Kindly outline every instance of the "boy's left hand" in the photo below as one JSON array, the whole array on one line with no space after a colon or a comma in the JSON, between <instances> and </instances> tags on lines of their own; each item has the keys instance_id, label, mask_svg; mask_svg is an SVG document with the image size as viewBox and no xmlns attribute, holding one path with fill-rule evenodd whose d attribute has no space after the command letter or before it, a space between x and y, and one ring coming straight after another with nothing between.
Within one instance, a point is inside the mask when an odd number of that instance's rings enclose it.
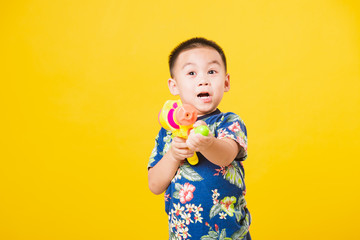
<instances>
[{"instance_id":1,"label":"boy's left hand","mask_svg":"<svg viewBox=\"0 0 360 240\"><path fill-rule=\"evenodd\" d=\"M190 132L190 133L186 142L187 145L190 150L200 152L206 149L211 146L211 145L215 139L213 135L210 132L208 136L203 136L202 134L193 132L195 131L194 130L193 128ZM200 121L195 122L193 126L194 128L198 126L203 125L207 126L207 124L203 121L200 120Z\"/></svg>"}]
</instances>

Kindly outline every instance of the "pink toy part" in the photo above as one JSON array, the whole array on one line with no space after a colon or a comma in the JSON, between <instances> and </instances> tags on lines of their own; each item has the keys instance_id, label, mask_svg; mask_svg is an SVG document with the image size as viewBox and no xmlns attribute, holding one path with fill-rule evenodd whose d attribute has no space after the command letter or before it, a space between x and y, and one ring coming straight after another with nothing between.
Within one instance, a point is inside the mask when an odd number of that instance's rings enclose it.
<instances>
[{"instance_id":1,"label":"pink toy part","mask_svg":"<svg viewBox=\"0 0 360 240\"><path fill-rule=\"evenodd\" d=\"M173 117L174 115L174 111L175 111L174 109L170 109L168 113L168 117L167 115L168 122L170 126L176 129L180 129L179 125L176 124Z\"/></svg>"}]
</instances>

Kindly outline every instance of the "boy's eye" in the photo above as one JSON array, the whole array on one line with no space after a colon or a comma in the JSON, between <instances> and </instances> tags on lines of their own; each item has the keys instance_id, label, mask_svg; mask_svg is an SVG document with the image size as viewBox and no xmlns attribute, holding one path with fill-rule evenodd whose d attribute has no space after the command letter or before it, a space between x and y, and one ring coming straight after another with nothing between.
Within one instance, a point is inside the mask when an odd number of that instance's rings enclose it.
<instances>
[{"instance_id":1,"label":"boy's eye","mask_svg":"<svg viewBox=\"0 0 360 240\"><path fill-rule=\"evenodd\" d=\"M211 74L215 74L217 72L214 70L209 70L208 73Z\"/></svg>"},{"instance_id":2,"label":"boy's eye","mask_svg":"<svg viewBox=\"0 0 360 240\"><path fill-rule=\"evenodd\" d=\"M192 71L192 72L187 73L190 75L195 75L195 72Z\"/></svg>"}]
</instances>

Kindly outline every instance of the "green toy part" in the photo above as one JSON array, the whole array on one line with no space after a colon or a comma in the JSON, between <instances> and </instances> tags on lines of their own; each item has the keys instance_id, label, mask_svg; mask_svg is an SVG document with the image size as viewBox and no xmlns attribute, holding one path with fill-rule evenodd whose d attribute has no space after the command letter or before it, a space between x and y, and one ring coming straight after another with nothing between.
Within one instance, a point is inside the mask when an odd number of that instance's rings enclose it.
<instances>
[{"instance_id":1,"label":"green toy part","mask_svg":"<svg viewBox=\"0 0 360 240\"><path fill-rule=\"evenodd\" d=\"M199 133L203 135L204 136L208 136L209 132L209 128L205 125L201 125L196 127L195 126L194 131L195 133Z\"/></svg>"}]
</instances>

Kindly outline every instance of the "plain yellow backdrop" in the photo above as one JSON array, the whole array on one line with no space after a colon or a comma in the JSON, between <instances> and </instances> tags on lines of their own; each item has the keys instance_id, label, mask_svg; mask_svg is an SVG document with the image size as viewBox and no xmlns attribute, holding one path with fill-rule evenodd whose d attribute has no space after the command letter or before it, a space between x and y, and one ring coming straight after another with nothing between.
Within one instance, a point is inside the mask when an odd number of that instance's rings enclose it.
<instances>
[{"instance_id":1,"label":"plain yellow backdrop","mask_svg":"<svg viewBox=\"0 0 360 240\"><path fill-rule=\"evenodd\" d=\"M198 0L134 1L103 0L93 1L60 0L51 1L24 0L3 2L0 9L0 79L1 121L0 156L0 240L167 239L167 217L165 213L163 196L150 194L147 184L147 164L159 126L156 117L165 100L173 98L165 85L168 78L167 57L172 48L180 42L194 36L202 36L216 41L224 48L228 61L228 68L231 78L231 91L226 94L220 107L221 111L234 111L243 118L248 128L249 156L245 163L248 206L252 214L251 234L254 240L282 239L360 239L358 228L360 209L359 205L360 83L360 6L358 1L342 0L266 0L202 1Z\"/></svg>"}]
</instances>

